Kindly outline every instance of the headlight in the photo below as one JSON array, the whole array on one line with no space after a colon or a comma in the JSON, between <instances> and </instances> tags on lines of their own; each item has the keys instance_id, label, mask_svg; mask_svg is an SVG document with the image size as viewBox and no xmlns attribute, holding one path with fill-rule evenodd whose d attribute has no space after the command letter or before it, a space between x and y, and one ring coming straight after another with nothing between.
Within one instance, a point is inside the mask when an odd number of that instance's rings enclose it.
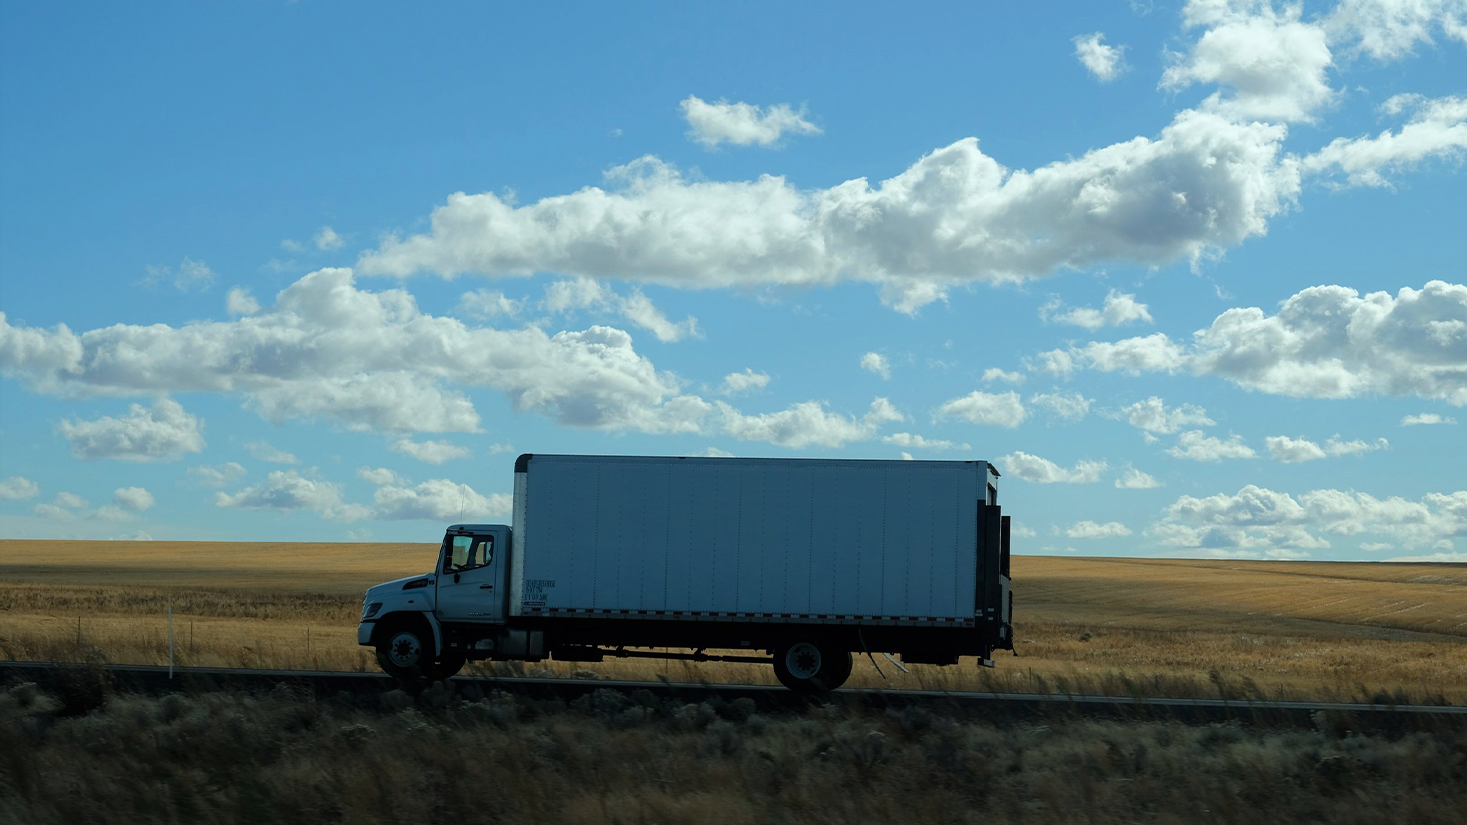
<instances>
[{"instance_id":1,"label":"headlight","mask_svg":"<svg viewBox=\"0 0 1467 825\"><path fill-rule=\"evenodd\" d=\"M365 620L374 617L381 608L384 603L378 602L365 606L362 618Z\"/></svg>"}]
</instances>

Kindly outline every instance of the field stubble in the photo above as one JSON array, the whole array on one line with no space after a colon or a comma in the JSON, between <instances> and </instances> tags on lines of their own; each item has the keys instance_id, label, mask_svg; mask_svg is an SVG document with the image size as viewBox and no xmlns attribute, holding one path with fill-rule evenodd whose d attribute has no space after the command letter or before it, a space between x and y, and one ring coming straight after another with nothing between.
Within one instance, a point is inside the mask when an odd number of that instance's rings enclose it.
<instances>
[{"instance_id":1,"label":"field stubble","mask_svg":"<svg viewBox=\"0 0 1467 825\"><path fill-rule=\"evenodd\" d=\"M860 660L849 684L860 687L1129 695L1367 700L1389 697L1424 702L1467 703L1467 565L1303 563L1016 557L1013 561L1018 659L1001 653L996 670L979 668L972 659L948 668L914 665L904 674L881 657ZM361 671L376 669L371 654L355 644L355 625L366 586L425 570L436 550L432 545L133 543L0 541L0 658L165 665L169 652L166 612L173 609L175 664L184 665ZM471 665L467 672L738 683L774 683L771 669L757 665L622 660L597 665L551 662L527 665Z\"/></svg>"}]
</instances>

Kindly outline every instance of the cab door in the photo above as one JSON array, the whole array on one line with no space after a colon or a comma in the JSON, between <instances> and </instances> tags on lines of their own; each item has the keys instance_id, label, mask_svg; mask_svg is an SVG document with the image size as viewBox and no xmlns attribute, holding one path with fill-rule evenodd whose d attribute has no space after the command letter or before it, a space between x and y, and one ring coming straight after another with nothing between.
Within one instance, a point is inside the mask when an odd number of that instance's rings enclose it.
<instances>
[{"instance_id":1,"label":"cab door","mask_svg":"<svg viewBox=\"0 0 1467 825\"><path fill-rule=\"evenodd\" d=\"M498 531L480 534L451 534L446 537L437 580L437 612L440 622L504 623L504 618L503 537Z\"/></svg>"}]
</instances>

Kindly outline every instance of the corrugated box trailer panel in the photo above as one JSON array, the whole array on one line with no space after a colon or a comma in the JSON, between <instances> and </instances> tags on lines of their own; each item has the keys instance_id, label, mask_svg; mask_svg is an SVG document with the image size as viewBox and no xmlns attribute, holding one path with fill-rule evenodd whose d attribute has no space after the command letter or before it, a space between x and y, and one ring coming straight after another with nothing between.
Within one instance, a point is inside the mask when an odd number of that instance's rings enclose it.
<instances>
[{"instance_id":1,"label":"corrugated box trailer panel","mask_svg":"<svg viewBox=\"0 0 1467 825\"><path fill-rule=\"evenodd\" d=\"M987 473L984 462L940 462L535 456L517 485L516 554L513 613L522 614L523 599L545 609L951 617L972 616L976 581L976 508Z\"/></svg>"}]
</instances>

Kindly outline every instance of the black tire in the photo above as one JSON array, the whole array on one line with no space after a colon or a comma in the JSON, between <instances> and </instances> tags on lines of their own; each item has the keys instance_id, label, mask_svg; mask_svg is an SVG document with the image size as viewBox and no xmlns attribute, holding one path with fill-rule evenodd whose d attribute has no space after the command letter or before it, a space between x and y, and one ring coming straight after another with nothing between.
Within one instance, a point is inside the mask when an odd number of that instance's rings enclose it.
<instances>
[{"instance_id":1,"label":"black tire","mask_svg":"<svg viewBox=\"0 0 1467 825\"><path fill-rule=\"evenodd\" d=\"M441 680L446 680L458 674L466 664L467 658L463 653L447 653L441 657L434 666L435 678Z\"/></svg>"},{"instance_id":2,"label":"black tire","mask_svg":"<svg viewBox=\"0 0 1467 825\"><path fill-rule=\"evenodd\" d=\"M437 678L437 669L433 661L433 646L431 636L426 633L424 628L410 623L401 623L382 628L376 649L378 663L386 673L400 680L409 681Z\"/></svg>"},{"instance_id":3,"label":"black tire","mask_svg":"<svg viewBox=\"0 0 1467 825\"><path fill-rule=\"evenodd\" d=\"M837 689L849 676L854 663L849 651L837 650L827 643L804 640L797 640L775 651L773 663L776 676L785 687L798 692L809 693L824 693Z\"/></svg>"}]
</instances>

